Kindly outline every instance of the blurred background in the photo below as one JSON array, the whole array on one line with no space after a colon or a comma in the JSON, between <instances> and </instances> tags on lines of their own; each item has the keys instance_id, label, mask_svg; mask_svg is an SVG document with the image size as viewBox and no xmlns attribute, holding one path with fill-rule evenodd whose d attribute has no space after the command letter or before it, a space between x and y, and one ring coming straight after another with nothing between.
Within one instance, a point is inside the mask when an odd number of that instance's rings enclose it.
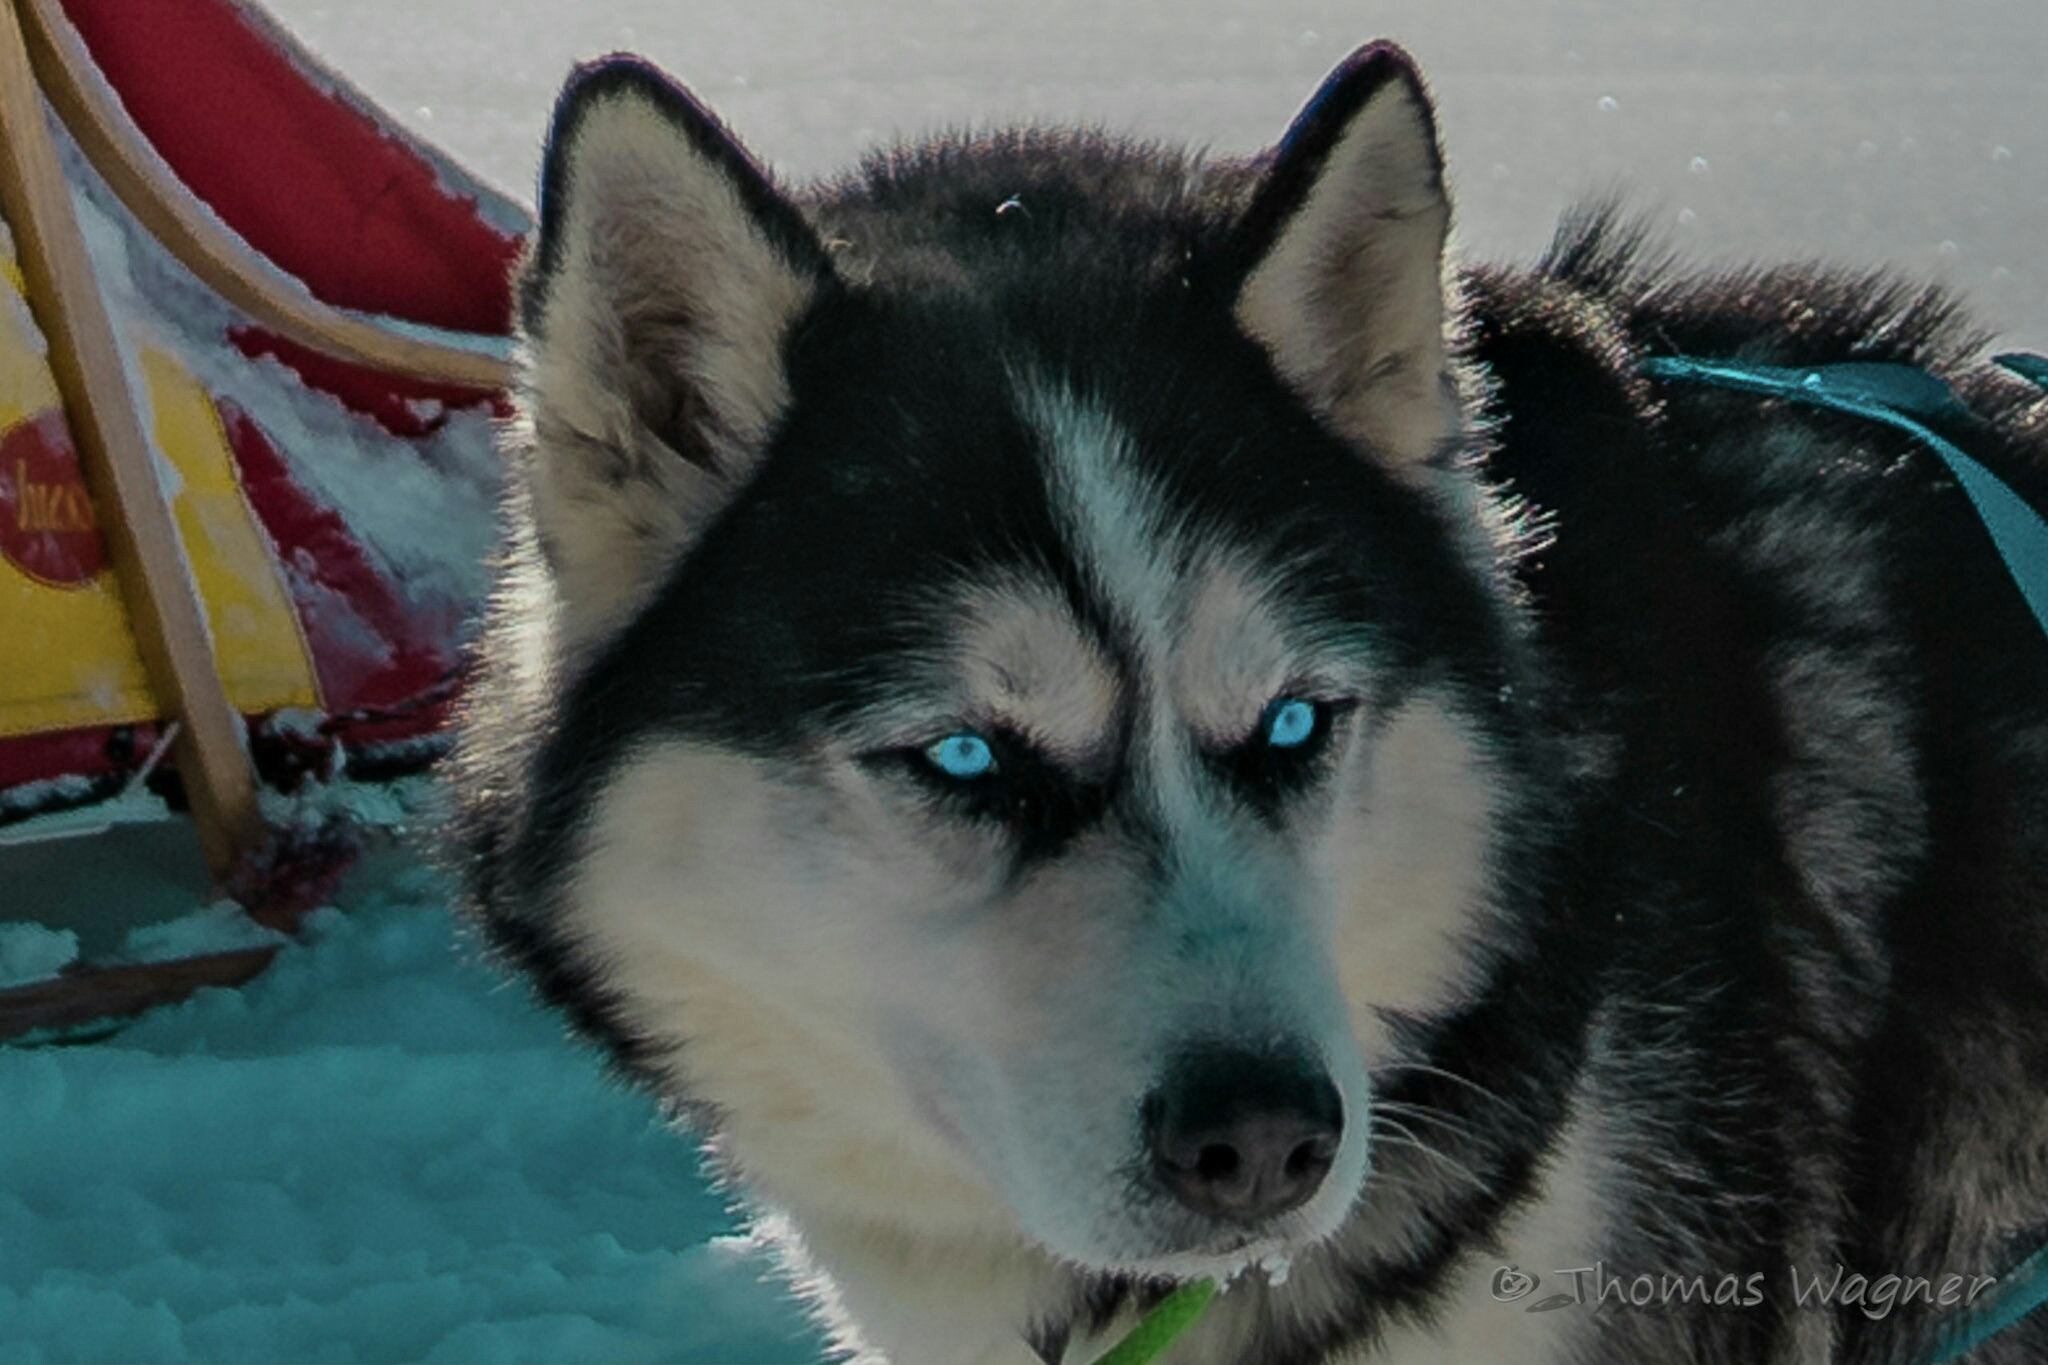
<instances>
[{"instance_id":1,"label":"blurred background","mask_svg":"<svg viewBox=\"0 0 2048 1365\"><path fill-rule=\"evenodd\" d=\"M1561 207L1586 194L1621 187L1690 254L1717 259L1824 256L1944 278L1971 294L2007 343L2048 349L2048 7L2037 0L1715 0L1378 0L1344 5L1323 0L1035 0L1015 4L798 0L436 0L271 0L276 15L349 79L476 172L529 202L548 105L571 61L623 48L650 56L694 87L767 162L798 178L830 173L876 142L944 126L1025 119L1083 121L1245 153L1270 143L1327 70L1357 43L1385 35L1406 44L1434 83L1466 252L1524 257L1541 248Z\"/></svg>"}]
</instances>

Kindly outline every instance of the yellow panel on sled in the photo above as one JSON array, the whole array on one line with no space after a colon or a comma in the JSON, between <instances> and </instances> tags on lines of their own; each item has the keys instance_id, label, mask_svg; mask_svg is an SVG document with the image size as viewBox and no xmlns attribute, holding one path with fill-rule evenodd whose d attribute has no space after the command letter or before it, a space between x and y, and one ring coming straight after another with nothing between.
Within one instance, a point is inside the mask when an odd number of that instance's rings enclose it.
<instances>
[{"instance_id":1,"label":"yellow panel on sled","mask_svg":"<svg viewBox=\"0 0 2048 1365\"><path fill-rule=\"evenodd\" d=\"M0 255L6 289L0 291L0 450L17 452L0 471L0 737L160 718L110 570L100 564L90 531L95 512L78 479L76 456L35 435L54 431L59 398L12 259ZM145 345L140 356L152 436L174 471L173 511L210 619L215 659L233 705L246 714L320 703L310 655L268 542L242 492L235 462L211 399L171 353Z\"/></svg>"}]
</instances>

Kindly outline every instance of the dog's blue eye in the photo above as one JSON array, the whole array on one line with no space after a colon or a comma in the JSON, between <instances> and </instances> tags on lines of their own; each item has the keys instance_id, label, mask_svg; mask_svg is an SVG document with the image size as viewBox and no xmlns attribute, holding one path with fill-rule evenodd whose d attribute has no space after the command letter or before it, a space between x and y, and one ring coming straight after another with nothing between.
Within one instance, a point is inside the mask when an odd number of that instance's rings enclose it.
<instances>
[{"instance_id":1,"label":"dog's blue eye","mask_svg":"<svg viewBox=\"0 0 2048 1365\"><path fill-rule=\"evenodd\" d=\"M1298 698L1280 698L1266 708L1263 730L1265 742L1270 747L1278 749L1296 748L1304 744L1314 736L1320 717L1317 707L1311 702Z\"/></svg>"},{"instance_id":2,"label":"dog's blue eye","mask_svg":"<svg viewBox=\"0 0 2048 1365\"><path fill-rule=\"evenodd\" d=\"M996 771L996 761L993 751L986 739L972 732L963 731L948 735L923 749L924 758L940 772L951 778L966 781L984 777Z\"/></svg>"}]
</instances>

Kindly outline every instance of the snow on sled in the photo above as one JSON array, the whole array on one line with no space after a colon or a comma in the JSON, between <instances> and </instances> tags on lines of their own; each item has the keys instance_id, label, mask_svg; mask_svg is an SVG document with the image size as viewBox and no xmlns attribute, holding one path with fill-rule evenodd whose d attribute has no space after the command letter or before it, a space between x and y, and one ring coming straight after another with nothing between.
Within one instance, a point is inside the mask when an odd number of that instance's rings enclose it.
<instances>
[{"instance_id":1,"label":"snow on sled","mask_svg":"<svg viewBox=\"0 0 2048 1365\"><path fill-rule=\"evenodd\" d=\"M209 875L264 923L287 926L346 860L350 842L281 829L277 797L338 778L381 781L430 763L457 684L461 627L484 588L498 473L491 437L509 364L509 269L529 224L526 212L419 142L242 0L0 0L0 804L0 854L118 822L140 803L190 810ZM203 962L83 971L0 992L0 1035L120 1011L260 968L268 952L251 948ZM6 920L48 918L71 868L85 876L94 844L73 844L30 879L9 875Z\"/></svg>"}]
</instances>

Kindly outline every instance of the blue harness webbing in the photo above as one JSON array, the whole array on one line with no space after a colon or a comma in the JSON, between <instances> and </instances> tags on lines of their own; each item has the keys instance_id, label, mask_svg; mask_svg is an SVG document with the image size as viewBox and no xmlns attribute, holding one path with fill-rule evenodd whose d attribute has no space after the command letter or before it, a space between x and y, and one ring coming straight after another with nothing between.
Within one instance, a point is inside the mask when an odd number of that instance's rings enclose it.
<instances>
[{"instance_id":1,"label":"blue harness webbing","mask_svg":"<svg viewBox=\"0 0 2048 1365\"><path fill-rule=\"evenodd\" d=\"M1948 465L1971 500L2015 582L2044 631L2048 631L2048 523L2000 478L1925 425L1924 419L1955 418L1974 420L1945 383L1915 366L1884 363L1843 363L1807 368L1744 365L1679 356L1655 356L1642 360L1641 371L1653 379L1693 383L1793 401L1866 418L1912 435ZM1993 1297L1943 1332L1924 1365L1946 1365L2048 1303L2048 1245L2014 1265ZM2048 392L2048 357L2014 352L1994 357L1995 362Z\"/></svg>"},{"instance_id":2,"label":"blue harness webbing","mask_svg":"<svg viewBox=\"0 0 2048 1365\"><path fill-rule=\"evenodd\" d=\"M1913 436L1948 465L1976 509L2000 555L2044 632L2048 632L2048 522L1996 475L1927 426L1924 419L1949 417L1974 420L1944 382L1914 366L1886 363L1842 363L1806 368L1743 365L1678 356L1653 356L1641 361L1641 371L1654 379L1694 383L1788 400L1866 418ZM2000 365L2048 390L2048 358L2010 353L1995 358Z\"/></svg>"}]
</instances>

